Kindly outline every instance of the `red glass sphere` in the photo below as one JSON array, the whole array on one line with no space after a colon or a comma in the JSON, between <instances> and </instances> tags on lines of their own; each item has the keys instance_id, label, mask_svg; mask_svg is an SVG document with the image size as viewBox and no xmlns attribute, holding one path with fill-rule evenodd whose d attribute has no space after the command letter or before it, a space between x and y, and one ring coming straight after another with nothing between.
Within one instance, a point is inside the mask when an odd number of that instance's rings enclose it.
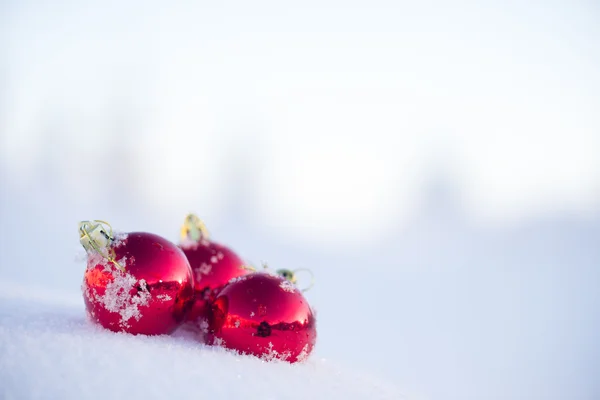
<instances>
[{"instance_id":1,"label":"red glass sphere","mask_svg":"<svg viewBox=\"0 0 600 400\"><path fill-rule=\"evenodd\" d=\"M201 322L209 317L210 305L214 300L221 289L232 279L247 274L249 271L244 266L244 262L231 250L227 247L203 238L197 241L187 241L179 245L190 263L194 279L194 286L195 300L191 311L186 319Z\"/></svg>"},{"instance_id":2,"label":"red glass sphere","mask_svg":"<svg viewBox=\"0 0 600 400\"><path fill-rule=\"evenodd\" d=\"M86 309L91 319L109 330L140 334L155 335L172 333L181 323L193 304L193 282L192 273L186 257L176 245L155 234L139 232L117 235L113 239L107 242L106 247L89 249L87 266L82 287Z\"/></svg>"},{"instance_id":3,"label":"red glass sphere","mask_svg":"<svg viewBox=\"0 0 600 400\"><path fill-rule=\"evenodd\" d=\"M218 294L212 305L207 340L209 344L221 345L245 354L251 354L267 360L277 359L291 362L304 361L313 350L316 340L316 319L308 303L296 286L283 278L262 272L256 272L235 279Z\"/></svg>"}]
</instances>

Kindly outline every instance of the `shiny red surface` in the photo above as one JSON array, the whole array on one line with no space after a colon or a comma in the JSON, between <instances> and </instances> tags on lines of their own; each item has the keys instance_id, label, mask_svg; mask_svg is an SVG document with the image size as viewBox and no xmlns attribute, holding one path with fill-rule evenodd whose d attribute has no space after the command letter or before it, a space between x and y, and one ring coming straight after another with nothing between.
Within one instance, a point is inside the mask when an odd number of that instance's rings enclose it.
<instances>
[{"instance_id":1,"label":"shiny red surface","mask_svg":"<svg viewBox=\"0 0 600 400\"><path fill-rule=\"evenodd\" d=\"M187 319L196 321L199 318L208 318L211 303L222 288L232 279L247 274L249 271L243 267L244 263L234 252L225 246L203 239L202 239L192 244L180 245L190 264L194 279L194 286L195 298L194 305Z\"/></svg>"},{"instance_id":2,"label":"shiny red surface","mask_svg":"<svg viewBox=\"0 0 600 400\"><path fill-rule=\"evenodd\" d=\"M242 353L254 355L269 360L275 358L290 362L303 361L313 349L316 341L316 319L308 303L300 291L280 277L260 272L255 272L242 277L226 286L217 296L212 306L207 338L208 344L219 344Z\"/></svg>"},{"instance_id":3,"label":"shiny red surface","mask_svg":"<svg viewBox=\"0 0 600 400\"><path fill-rule=\"evenodd\" d=\"M88 263L82 287L86 309L92 320L113 331L122 331L134 334L143 334L154 335L171 333L181 324L193 303L192 273L186 257L178 247L160 236L148 233L135 232L128 234L126 239L114 246L115 258L125 269L125 273L93 252L88 255ZM110 289L109 285L129 277L133 284L124 286L128 289ZM105 303L113 300L112 306L107 307ZM146 289L142 287L141 279L145 281Z\"/></svg>"}]
</instances>

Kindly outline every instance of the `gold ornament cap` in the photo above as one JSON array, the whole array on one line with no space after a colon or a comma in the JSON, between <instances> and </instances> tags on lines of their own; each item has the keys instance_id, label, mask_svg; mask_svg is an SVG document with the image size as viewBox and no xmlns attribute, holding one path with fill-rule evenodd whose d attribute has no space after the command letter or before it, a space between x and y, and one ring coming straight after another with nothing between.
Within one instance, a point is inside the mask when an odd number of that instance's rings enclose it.
<instances>
[{"instance_id":1,"label":"gold ornament cap","mask_svg":"<svg viewBox=\"0 0 600 400\"><path fill-rule=\"evenodd\" d=\"M80 243L88 253L92 252L96 252L109 261L122 271L125 271L124 267L119 264L115 259L115 255L110 246L114 239L112 227L109 223L101 220L93 220L91 221L81 221L79 224Z\"/></svg>"},{"instance_id":2,"label":"gold ornament cap","mask_svg":"<svg viewBox=\"0 0 600 400\"><path fill-rule=\"evenodd\" d=\"M209 238L209 233L205 225L201 219L196 215L191 213L187 215L181 228L181 240L183 241L187 240L198 241Z\"/></svg>"}]
</instances>

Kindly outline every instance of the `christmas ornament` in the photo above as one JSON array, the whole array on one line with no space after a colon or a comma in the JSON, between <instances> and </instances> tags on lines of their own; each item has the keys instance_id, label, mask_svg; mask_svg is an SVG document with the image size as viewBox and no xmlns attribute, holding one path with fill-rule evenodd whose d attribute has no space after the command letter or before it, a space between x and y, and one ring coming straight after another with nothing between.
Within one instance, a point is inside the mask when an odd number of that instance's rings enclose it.
<instances>
[{"instance_id":1,"label":"christmas ornament","mask_svg":"<svg viewBox=\"0 0 600 400\"><path fill-rule=\"evenodd\" d=\"M193 304L193 281L191 269L185 255L176 245L157 235L143 232L123 233L113 233L109 224L102 221L84 221L79 224L80 241L87 253L87 266L82 287L86 309L91 319L109 330L151 335L168 334L175 330L184 319Z\"/></svg>"},{"instance_id":2,"label":"christmas ornament","mask_svg":"<svg viewBox=\"0 0 600 400\"><path fill-rule=\"evenodd\" d=\"M279 359L292 363L305 360L312 351L316 341L316 320L311 308L301 292L290 280L264 272L256 272L233 279L218 295L212 305L207 335L207 343L219 345L247 354L251 354L267 360ZM295 279L293 272L291 278Z\"/></svg>"},{"instance_id":3,"label":"christmas ornament","mask_svg":"<svg viewBox=\"0 0 600 400\"><path fill-rule=\"evenodd\" d=\"M202 221L195 214L189 214L186 218L181 230L182 239L180 246L189 261L194 277L194 283L195 301L192 310L188 315L188 319L204 325L210 309L210 304L219 292L231 279L247 274L249 270L244 267L244 262L229 248L209 240L209 235Z\"/></svg>"}]
</instances>

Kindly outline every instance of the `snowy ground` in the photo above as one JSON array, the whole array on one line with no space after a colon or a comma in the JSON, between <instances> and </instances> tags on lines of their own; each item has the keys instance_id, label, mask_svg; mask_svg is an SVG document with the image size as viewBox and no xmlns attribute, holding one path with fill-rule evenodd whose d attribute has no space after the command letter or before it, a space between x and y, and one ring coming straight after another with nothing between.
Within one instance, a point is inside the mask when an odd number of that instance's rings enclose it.
<instances>
[{"instance_id":1,"label":"snowy ground","mask_svg":"<svg viewBox=\"0 0 600 400\"><path fill-rule=\"evenodd\" d=\"M345 369L322 358L314 357L304 364L292 365L281 362L268 363L253 357L237 355L219 348L205 346L181 335L152 337L117 334L104 330L86 320L81 299L19 288L2 287L0 295L0 398L7 400L20 399L118 399L213 398L275 399L342 398L398 399L404 397L392 386L358 372Z\"/></svg>"}]
</instances>

